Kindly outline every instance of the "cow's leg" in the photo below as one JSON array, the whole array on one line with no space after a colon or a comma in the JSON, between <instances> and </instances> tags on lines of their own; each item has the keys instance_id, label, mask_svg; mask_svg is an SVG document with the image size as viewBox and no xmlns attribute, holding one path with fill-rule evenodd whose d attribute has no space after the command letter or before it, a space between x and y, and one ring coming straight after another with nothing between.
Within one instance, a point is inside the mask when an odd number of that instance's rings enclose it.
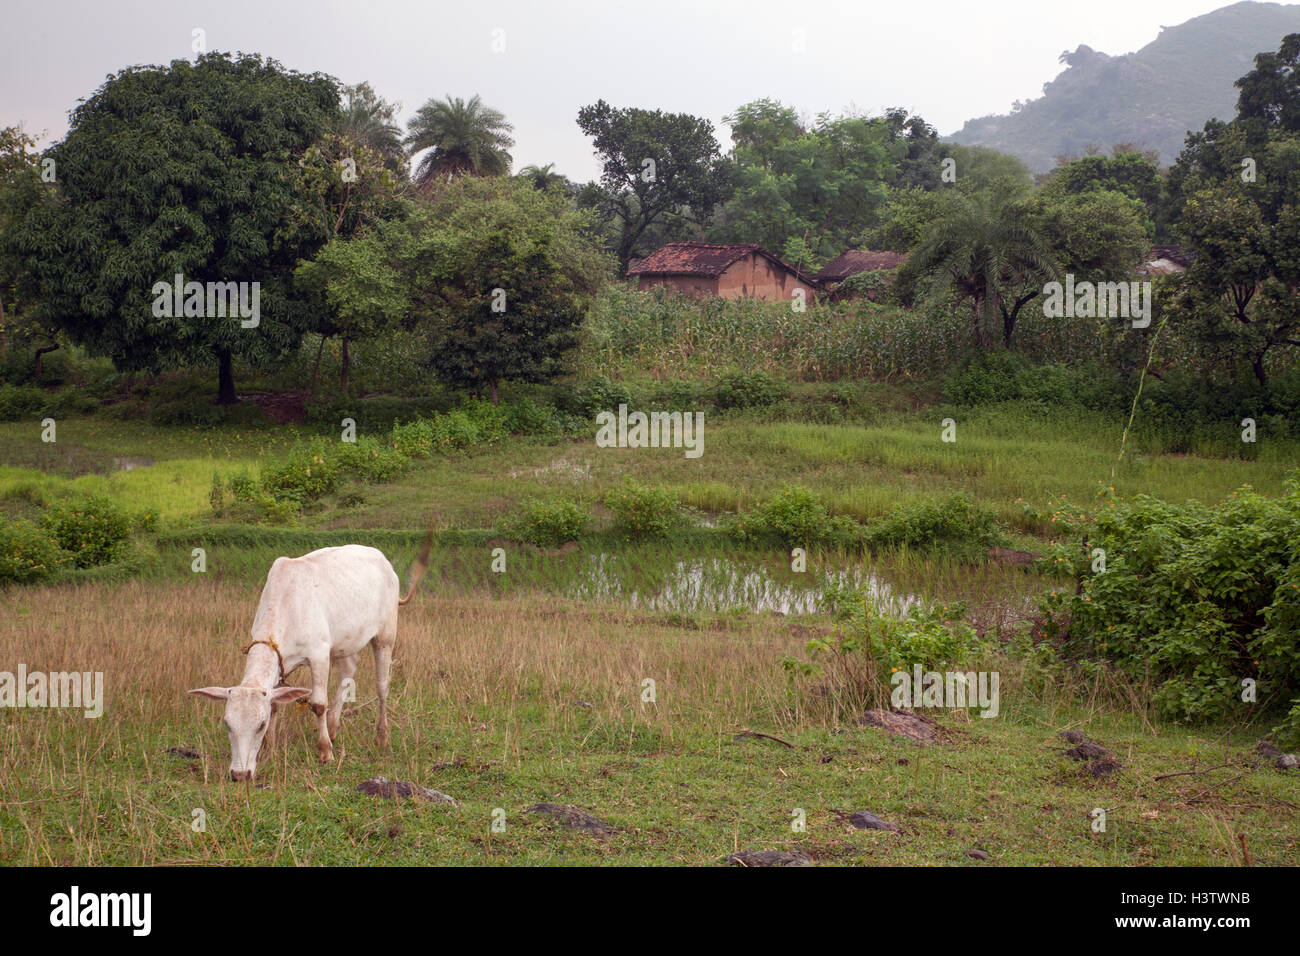
<instances>
[{"instance_id":1,"label":"cow's leg","mask_svg":"<svg viewBox=\"0 0 1300 956\"><path fill-rule=\"evenodd\" d=\"M345 695L350 685L355 692L355 683L354 678L358 665L358 655L356 654L339 659L338 666L340 678L334 703L329 713L328 720L328 730L331 740L336 739L338 735Z\"/></svg>"},{"instance_id":2,"label":"cow's leg","mask_svg":"<svg viewBox=\"0 0 1300 956\"><path fill-rule=\"evenodd\" d=\"M380 633L372 641L376 670L376 683L378 703L378 711L376 739L381 749L387 750L389 743L389 734L387 720L387 701L390 683L392 654L396 638L396 614L394 614Z\"/></svg>"},{"instance_id":3,"label":"cow's leg","mask_svg":"<svg viewBox=\"0 0 1300 956\"><path fill-rule=\"evenodd\" d=\"M310 695L311 708L318 718L318 753L320 762L327 763L333 760L333 752L328 727L328 680L330 664L329 658L326 656L320 659L314 659L310 661L312 684Z\"/></svg>"}]
</instances>

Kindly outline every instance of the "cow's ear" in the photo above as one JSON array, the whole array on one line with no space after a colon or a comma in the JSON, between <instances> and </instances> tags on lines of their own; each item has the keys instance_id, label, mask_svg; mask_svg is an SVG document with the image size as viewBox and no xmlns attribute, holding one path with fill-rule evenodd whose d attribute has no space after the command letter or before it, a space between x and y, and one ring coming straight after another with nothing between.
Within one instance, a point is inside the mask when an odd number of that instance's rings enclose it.
<instances>
[{"instance_id":1,"label":"cow's ear","mask_svg":"<svg viewBox=\"0 0 1300 956\"><path fill-rule=\"evenodd\" d=\"M229 688L212 686L202 688L192 689L187 692L188 694L219 701L228 699L229 695Z\"/></svg>"},{"instance_id":2,"label":"cow's ear","mask_svg":"<svg viewBox=\"0 0 1300 956\"><path fill-rule=\"evenodd\" d=\"M288 703L306 697L310 692L310 688L302 687L285 686L278 688L272 692L271 697L273 703Z\"/></svg>"}]
</instances>

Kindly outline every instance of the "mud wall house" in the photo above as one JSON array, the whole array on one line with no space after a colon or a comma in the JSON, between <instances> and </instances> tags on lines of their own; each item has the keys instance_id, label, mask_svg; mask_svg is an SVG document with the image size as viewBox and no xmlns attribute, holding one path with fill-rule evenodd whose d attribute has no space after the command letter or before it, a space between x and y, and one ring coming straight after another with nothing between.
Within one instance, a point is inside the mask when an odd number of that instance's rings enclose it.
<instances>
[{"instance_id":1,"label":"mud wall house","mask_svg":"<svg viewBox=\"0 0 1300 956\"><path fill-rule=\"evenodd\" d=\"M836 295L836 290L846 279L864 272L894 270L907 261L907 254L890 251L848 250L819 270L814 279L834 298L841 298L844 294Z\"/></svg>"},{"instance_id":2,"label":"mud wall house","mask_svg":"<svg viewBox=\"0 0 1300 956\"><path fill-rule=\"evenodd\" d=\"M819 285L812 276L791 266L754 244L712 244L697 242L672 242L629 266L628 275L638 277L638 290L647 291L659 286L667 287L692 298L713 297L732 299L747 297L768 301L790 301L799 289L810 302Z\"/></svg>"}]
</instances>

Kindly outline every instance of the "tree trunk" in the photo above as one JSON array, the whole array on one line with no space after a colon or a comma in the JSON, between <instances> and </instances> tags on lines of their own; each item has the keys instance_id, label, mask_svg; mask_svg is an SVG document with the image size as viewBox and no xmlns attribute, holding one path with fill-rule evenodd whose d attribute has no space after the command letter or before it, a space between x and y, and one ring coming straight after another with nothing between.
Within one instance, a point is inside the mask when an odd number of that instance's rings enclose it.
<instances>
[{"instance_id":1,"label":"tree trunk","mask_svg":"<svg viewBox=\"0 0 1300 956\"><path fill-rule=\"evenodd\" d=\"M490 389L491 401L494 406L499 404L499 395L498 390L499 382L497 379L493 379L490 383Z\"/></svg>"},{"instance_id":2,"label":"tree trunk","mask_svg":"<svg viewBox=\"0 0 1300 956\"><path fill-rule=\"evenodd\" d=\"M1266 388L1268 383L1264 360L1266 352L1262 351L1255 355L1252 364L1252 368L1261 388Z\"/></svg>"},{"instance_id":3,"label":"tree trunk","mask_svg":"<svg viewBox=\"0 0 1300 956\"><path fill-rule=\"evenodd\" d=\"M219 362L219 381L218 404L223 405L235 404L238 400L234 382L232 357L228 351L219 351L217 355Z\"/></svg>"},{"instance_id":4,"label":"tree trunk","mask_svg":"<svg viewBox=\"0 0 1300 956\"><path fill-rule=\"evenodd\" d=\"M39 384L43 370L43 355L53 351L58 350L60 346L57 343L52 345L36 348L34 357L33 380L36 384Z\"/></svg>"},{"instance_id":5,"label":"tree trunk","mask_svg":"<svg viewBox=\"0 0 1300 956\"><path fill-rule=\"evenodd\" d=\"M322 335L315 362L309 388L309 395L314 398L319 369L322 359L324 346L326 342L326 337Z\"/></svg>"},{"instance_id":6,"label":"tree trunk","mask_svg":"<svg viewBox=\"0 0 1300 956\"><path fill-rule=\"evenodd\" d=\"M340 381L341 392L344 397L348 396L349 386L350 362L349 340L346 338L341 339L341 358Z\"/></svg>"},{"instance_id":7,"label":"tree trunk","mask_svg":"<svg viewBox=\"0 0 1300 956\"><path fill-rule=\"evenodd\" d=\"M973 334L976 346L981 349L985 349L987 345L984 334L982 318L982 301L978 299L974 299L972 307L973 321Z\"/></svg>"}]
</instances>

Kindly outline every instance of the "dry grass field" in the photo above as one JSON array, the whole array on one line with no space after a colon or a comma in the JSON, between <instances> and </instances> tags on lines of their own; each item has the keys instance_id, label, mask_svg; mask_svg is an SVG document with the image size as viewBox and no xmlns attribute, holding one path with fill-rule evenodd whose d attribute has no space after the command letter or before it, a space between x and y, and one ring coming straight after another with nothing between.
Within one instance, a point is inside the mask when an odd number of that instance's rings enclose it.
<instances>
[{"instance_id":1,"label":"dry grass field","mask_svg":"<svg viewBox=\"0 0 1300 956\"><path fill-rule=\"evenodd\" d=\"M0 594L0 661L25 661L29 670L104 672L104 713L92 720L75 710L0 710L0 864L714 864L738 849L802 849L820 864L1052 865L1242 864L1293 864L1300 859L1294 781L1252 754L1260 728L1176 728L1148 719L1130 689L1106 683L1045 681L1022 662L999 658L986 663L1002 671L1002 713L991 721L960 711L940 712L937 742L926 747L867 727L825 705L818 681L787 676L777 659L798 653L824 622L767 615L729 615L703 620L541 597L439 597L427 590L402 612L392 695L392 752L381 755L373 745L373 663L363 658L356 702L347 709L333 765L316 763L313 718L295 706L282 723L282 740L263 752L254 786L228 779L229 750L217 705L185 696L189 687L237 683L258 587L242 583L129 581L11 589ZM1112 750L1124 768L1098 779L1061 755L1065 729L1080 729ZM378 774L448 793L459 805L387 800L356 791L357 784ZM608 824L613 832L597 835L525 810L546 802L579 807ZM900 825L895 832L853 830L844 817L863 809ZM1106 810L1105 832L1093 832L1091 813ZM965 856L976 847L991 854L986 863ZM781 738L735 736L746 728Z\"/></svg>"}]
</instances>

